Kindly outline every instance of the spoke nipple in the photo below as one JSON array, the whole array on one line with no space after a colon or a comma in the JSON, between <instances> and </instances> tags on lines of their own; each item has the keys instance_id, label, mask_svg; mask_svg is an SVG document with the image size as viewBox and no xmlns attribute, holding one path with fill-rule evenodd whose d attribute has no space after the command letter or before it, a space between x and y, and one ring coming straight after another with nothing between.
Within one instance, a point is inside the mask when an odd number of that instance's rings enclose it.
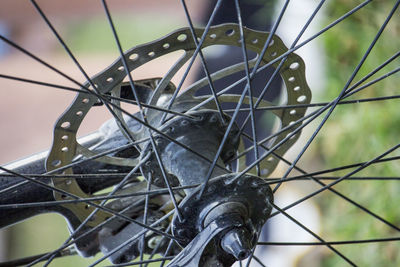
<instances>
[{"instance_id":1,"label":"spoke nipple","mask_svg":"<svg viewBox=\"0 0 400 267\"><path fill-rule=\"evenodd\" d=\"M156 248L159 243L161 242L162 238L161 236L155 236L151 238L148 242L148 244L147 244L150 249L152 249Z\"/></svg>"}]
</instances>

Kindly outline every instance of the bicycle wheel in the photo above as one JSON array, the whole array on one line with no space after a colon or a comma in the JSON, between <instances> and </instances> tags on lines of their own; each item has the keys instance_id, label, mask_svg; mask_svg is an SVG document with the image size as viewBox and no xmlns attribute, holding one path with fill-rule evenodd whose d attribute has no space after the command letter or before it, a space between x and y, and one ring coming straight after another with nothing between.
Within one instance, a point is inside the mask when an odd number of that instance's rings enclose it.
<instances>
[{"instance_id":1,"label":"bicycle wheel","mask_svg":"<svg viewBox=\"0 0 400 267\"><path fill-rule=\"evenodd\" d=\"M321 265L338 264L363 265L371 263L388 265L397 261L398 237L400 215L396 210L396 199L399 188L397 174L396 112L395 103L398 97L392 88L398 79L393 61L398 62L398 47L389 34L399 34L395 22L400 1L388 1L381 5L368 1L350 4L342 2L326 4L321 0L310 13L294 41L282 42L279 30L291 3L276 4L277 14L269 33L245 27L246 3L217 1L205 26L193 25L192 13L182 0L179 4L187 24L162 34L146 44L123 46L118 24L105 1L98 2L94 9L102 8L114 45L114 62L103 70L107 63L88 72L64 37L62 26L66 20L59 25L50 6L31 0L30 10L37 12L54 40L58 42L84 77L82 82L43 60L22 43L17 44L5 35L1 35L1 41L21 54L66 79L68 83L25 77L22 69L4 68L3 81L23 82L28 86L37 85L74 92L76 96L54 126L53 143L49 151L2 167L0 190L1 226L7 226L41 213L57 212L67 219L70 236L51 252L3 263L7 266L57 263L62 257L77 253L85 257L99 255L88 265L94 266L106 259L120 266L152 264L174 266L230 266L237 262L265 266L275 262L267 256L277 246L314 246ZM306 79L306 64L297 53L315 39L323 39L327 44L328 91L316 102L311 103L311 92ZM295 242L291 240L260 239L262 229L267 220L272 223L279 216L285 217L317 242ZM318 232L301 222L290 210L310 199L320 203L323 230ZM328 10L327 25L306 39L303 35L324 6ZM286 205L279 200L279 194L300 186L304 195ZM95 117L104 123L98 130L84 138L78 138L86 123ZM237 19L232 23L214 24L217 13L232 10ZM299 138L303 128L307 129L304 143L291 150L294 156L286 154ZM233 50L240 52L240 63L224 62L224 57L233 57ZM364 252L372 248L387 251L382 256ZM257 10L253 17L260 13L272 16L268 6ZM216 53L220 66L208 64ZM348 113L357 114L360 118L350 121ZM377 192L383 187L387 189L385 196ZM279 93L281 100L270 100ZM370 244L368 248L359 247L361 243ZM368 128L368 136L360 131ZM195 74L200 68L202 76ZM359 24L359 31L352 28Z\"/></svg>"}]
</instances>

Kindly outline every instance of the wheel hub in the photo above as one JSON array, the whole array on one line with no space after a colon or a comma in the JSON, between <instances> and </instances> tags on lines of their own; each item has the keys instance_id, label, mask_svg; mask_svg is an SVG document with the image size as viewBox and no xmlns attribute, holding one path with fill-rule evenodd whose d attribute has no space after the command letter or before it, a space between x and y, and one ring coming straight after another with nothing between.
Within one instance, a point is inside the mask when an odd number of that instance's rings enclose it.
<instances>
[{"instance_id":1,"label":"wheel hub","mask_svg":"<svg viewBox=\"0 0 400 267\"><path fill-rule=\"evenodd\" d=\"M272 208L273 196L272 191L264 179L251 175L247 175L237 178L235 174L226 174L213 179L202 196L200 197L201 188L194 190L191 195L184 199L179 206L182 213L183 221L179 220L178 216L174 216L172 229L175 237L180 240L180 244L184 247L188 246L197 235L203 232L212 222L219 221L234 221L235 223L219 229L220 231L213 241L209 232L204 238L210 243L206 253L212 255L217 255L217 260L224 266L230 266L234 261L244 259L251 253L251 249L255 246L262 227L271 213Z\"/></svg>"},{"instance_id":2,"label":"wheel hub","mask_svg":"<svg viewBox=\"0 0 400 267\"><path fill-rule=\"evenodd\" d=\"M178 117L167 121L160 129L166 136L155 135L156 148L161 157L163 165L168 174L169 181L171 185L193 186L202 183L207 175L213 160L227 128L227 125L222 122L218 112L211 110L202 110L202 111L187 113L194 118ZM223 166L235 155L239 144L239 127L234 124L223 147L217 166L211 175L212 177L224 174L228 172ZM156 185L165 187L166 186L159 164L156 159L155 152L149 142L142 154L144 157L151 153L151 157L143 167L144 173L152 173L153 180ZM224 114L224 120L229 121L230 117ZM187 188L184 192L188 193L192 190ZM179 145L170 140L175 140L179 142ZM185 147L190 148L189 152Z\"/></svg>"}]
</instances>

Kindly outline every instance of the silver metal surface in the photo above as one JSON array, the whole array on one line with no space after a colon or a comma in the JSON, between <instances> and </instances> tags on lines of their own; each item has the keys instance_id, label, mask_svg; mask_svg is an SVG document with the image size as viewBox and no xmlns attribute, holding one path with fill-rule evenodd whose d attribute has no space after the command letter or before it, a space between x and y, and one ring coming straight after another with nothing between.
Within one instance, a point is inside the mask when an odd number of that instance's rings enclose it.
<instances>
[{"instance_id":1,"label":"silver metal surface","mask_svg":"<svg viewBox=\"0 0 400 267\"><path fill-rule=\"evenodd\" d=\"M154 82L152 95L146 100L147 104L166 108L171 97L171 92L166 90L171 83L171 79L193 55L196 48L189 28L183 28L155 41L134 47L125 53L129 70L132 71L145 64L155 59L175 51L185 51L182 56L162 79ZM98 101L97 97L89 94L79 93L71 105L58 120L54 129L53 144L46 164L47 172L71 163L74 158L80 155L87 157L96 154L91 149L80 144L75 137L80 125L88 112ZM304 61L297 55L291 52L279 72L285 86L286 98L286 104L290 105L311 103L311 92L306 82ZM204 109L216 109L215 101L209 96L195 96L197 90L208 83L207 79L203 78L182 91L170 109L182 112ZM110 93L111 95L119 97L122 83L127 74L123 67L121 57L103 71L93 77L92 80L102 94ZM217 45L241 46L238 24L224 24L211 27L201 48ZM244 32L247 49L260 54L268 37L268 33L244 28ZM280 120L280 128L285 127L304 116L307 108L296 108L292 109L283 109L270 111ZM270 46L262 59L261 65L267 64L288 50L279 37L274 34ZM53 186L72 193L80 197L89 197L79 187L74 179L53 179ZM240 63L211 74L213 81L221 79L229 75L243 70L246 64ZM262 176L266 178L276 167L279 161L275 156L271 155L261 162ZM134 166L138 163L136 159L124 159L106 156L96 160L120 166ZM83 203L65 205L83 220L93 211L93 207L88 207ZM155 128L159 126L160 111L144 109L147 119ZM300 131L275 151L279 156L283 156L299 137ZM236 103L240 96L229 93L229 87L226 93L219 96L220 102L227 102ZM131 135L136 139L140 139L149 135L145 126L138 130L131 130ZM278 135L268 146L274 146L294 130L290 129ZM99 211L95 219L87 224L95 225L101 222L107 215ZM243 156L238 162L238 172L246 167L246 160ZM263 99L258 107L267 107L275 105ZM125 117L118 110L114 109L121 120L126 125ZM204 29L196 29L196 36L202 36ZM244 149L243 142L237 154L241 153ZM61 199L60 193L54 193L56 199ZM278 61L271 65L275 68L279 65ZM254 65L255 59L249 62L250 67ZM69 175L73 171L69 169L65 171ZM85 87L90 87L89 82L85 82ZM247 96L244 103L250 103ZM118 101L112 100L115 104L119 105Z\"/></svg>"}]
</instances>

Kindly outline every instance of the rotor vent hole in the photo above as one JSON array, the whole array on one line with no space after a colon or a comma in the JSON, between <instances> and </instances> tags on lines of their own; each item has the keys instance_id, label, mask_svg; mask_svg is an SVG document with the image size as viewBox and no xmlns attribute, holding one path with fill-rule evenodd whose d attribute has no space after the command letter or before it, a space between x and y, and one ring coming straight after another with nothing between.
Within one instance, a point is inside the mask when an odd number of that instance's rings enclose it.
<instances>
[{"instance_id":1,"label":"rotor vent hole","mask_svg":"<svg viewBox=\"0 0 400 267\"><path fill-rule=\"evenodd\" d=\"M131 54L129 57L129 58L131 61L135 61L138 60L139 56L138 54L134 53L135 54Z\"/></svg>"},{"instance_id":2,"label":"rotor vent hole","mask_svg":"<svg viewBox=\"0 0 400 267\"><path fill-rule=\"evenodd\" d=\"M294 63L290 64L290 69L295 70L297 70L299 68L300 64L297 62L292 62Z\"/></svg>"},{"instance_id":3,"label":"rotor vent hole","mask_svg":"<svg viewBox=\"0 0 400 267\"><path fill-rule=\"evenodd\" d=\"M64 141L68 140L68 135L64 135L60 138Z\"/></svg>"},{"instance_id":4,"label":"rotor vent hole","mask_svg":"<svg viewBox=\"0 0 400 267\"><path fill-rule=\"evenodd\" d=\"M124 71L125 70L123 66L119 66L121 67L118 67L119 72L120 71Z\"/></svg>"},{"instance_id":5,"label":"rotor vent hole","mask_svg":"<svg viewBox=\"0 0 400 267\"><path fill-rule=\"evenodd\" d=\"M77 113L76 111L76 115L79 117L80 117L84 114L83 113L82 111L78 111Z\"/></svg>"},{"instance_id":6,"label":"rotor vent hole","mask_svg":"<svg viewBox=\"0 0 400 267\"><path fill-rule=\"evenodd\" d=\"M61 125L61 128L66 129L68 129L71 125L71 123L67 121L65 123L64 121Z\"/></svg>"},{"instance_id":7,"label":"rotor vent hole","mask_svg":"<svg viewBox=\"0 0 400 267\"><path fill-rule=\"evenodd\" d=\"M291 116L292 115L296 115L297 111L296 113L296 110L292 109L294 110L292 110L289 112Z\"/></svg>"},{"instance_id":8,"label":"rotor vent hole","mask_svg":"<svg viewBox=\"0 0 400 267\"><path fill-rule=\"evenodd\" d=\"M154 57L155 56L155 52L151 51L153 52L149 52L148 55L150 57Z\"/></svg>"},{"instance_id":9,"label":"rotor vent hole","mask_svg":"<svg viewBox=\"0 0 400 267\"><path fill-rule=\"evenodd\" d=\"M271 55L273 57L275 57L277 54L277 52L272 52Z\"/></svg>"},{"instance_id":10,"label":"rotor vent hole","mask_svg":"<svg viewBox=\"0 0 400 267\"><path fill-rule=\"evenodd\" d=\"M300 86L297 86L292 89L295 91L299 91L300 90Z\"/></svg>"},{"instance_id":11,"label":"rotor vent hole","mask_svg":"<svg viewBox=\"0 0 400 267\"><path fill-rule=\"evenodd\" d=\"M258 43L258 39L256 38L251 41L253 44L257 44Z\"/></svg>"},{"instance_id":12,"label":"rotor vent hole","mask_svg":"<svg viewBox=\"0 0 400 267\"><path fill-rule=\"evenodd\" d=\"M274 158L273 157L270 157L266 160L270 162L274 161Z\"/></svg>"},{"instance_id":13,"label":"rotor vent hole","mask_svg":"<svg viewBox=\"0 0 400 267\"><path fill-rule=\"evenodd\" d=\"M51 163L52 166L56 167L60 165L61 164L61 160L57 159L55 161L54 159Z\"/></svg>"},{"instance_id":14,"label":"rotor vent hole","mask_svg":"<svg viewBox=\"0 0 400 267\"><path fill-rule=\"evenodd\" d=\"M163 46L164 49L166 49L170 48L170 44L168 43L164 43Z\"/></svg>"},{"instance_id":15,"label":"rotor vent hole","mask_svg":"<svg viewBox=\"0 0 400 267\"><path fill-rule=\"evenodd\" d=\"M227 36L231 36L234 35L235 31L232 29L230 29L225 32L225 33Z\"/></svg>"},{"instance_id":16,"label":"rotor vent hole","mask_svg":"<svg viewBox=\"0 0 400 267\"><path fill-rule=\"evenodd\" d=\"M182 42L186 40L187 39L187 35L185 34L180 34L177 38L178 41Z\"/></svg>"},{"instance_id":17,"label":"rotor vent hole","mask_svg":"<svg viewBox=\"0 0 400 267\"><path fill-rule=\"evenodd\" d=\"M307 99L305 95L302 95L297 98L297 102L302 103Z\"/></svg>"},{"instance_id":18,"label":"rotor vent hole","mask_svg":"<svg viewBox=\"0 0 400 267\"><path fill-rule=\"evenodd\" d=\"M289 77L288 81L290 82L294 82L295 81L295 77Z\"/></svg>"},{"instance_id":19,"label":"rotor vent hole","mask_svg":"<svg viewBox=\"0 0 400 267\"><path fill-rule=\"evenodd\" d=\"M62 147L61 151L64 152L68 152L69 148L68 150L68 147Z\"/></svg>"},{"instance_id":20,"label":"rotor vent hole","mask_svg":"<svg viewBox=\"0 0 400 267\"><path fill-rule=\"evenodd\" d=\"M86 104L89 103L89 99L88 98L84 98L82 101L82 103Z\"/></svg>"},{"instance_id":21,"label":"rotor vent hole","mask_svg":"<svg viewBox=\"0 0 400 267\"><path fill-rule=\"evenodd\" d=\"M215 34L211 34L210 37L212 39L214 39L218 36Z\"/></svg>"},{"instance_id":22,"label":"rotor vent hole","mask_svg":"<svg viewBox=\"0 0 400 267\"><path fill-rule=\"evenodd\" d=\"M293 133L290 133L286 135L286 139L287 138L291 140L293 139L298 135L296 134L290 135Z\"/></svg>"},{"instance_id":23,"label":"rotor vent hole","mask_svg":"<svg viewBox=\"0 0 400 267\"><path fill-rule=\"evenodd\" d=\"M269 45L269 47L270 47L274 45L275 42L272 38Z\"/></svg>"}]
</instances>

